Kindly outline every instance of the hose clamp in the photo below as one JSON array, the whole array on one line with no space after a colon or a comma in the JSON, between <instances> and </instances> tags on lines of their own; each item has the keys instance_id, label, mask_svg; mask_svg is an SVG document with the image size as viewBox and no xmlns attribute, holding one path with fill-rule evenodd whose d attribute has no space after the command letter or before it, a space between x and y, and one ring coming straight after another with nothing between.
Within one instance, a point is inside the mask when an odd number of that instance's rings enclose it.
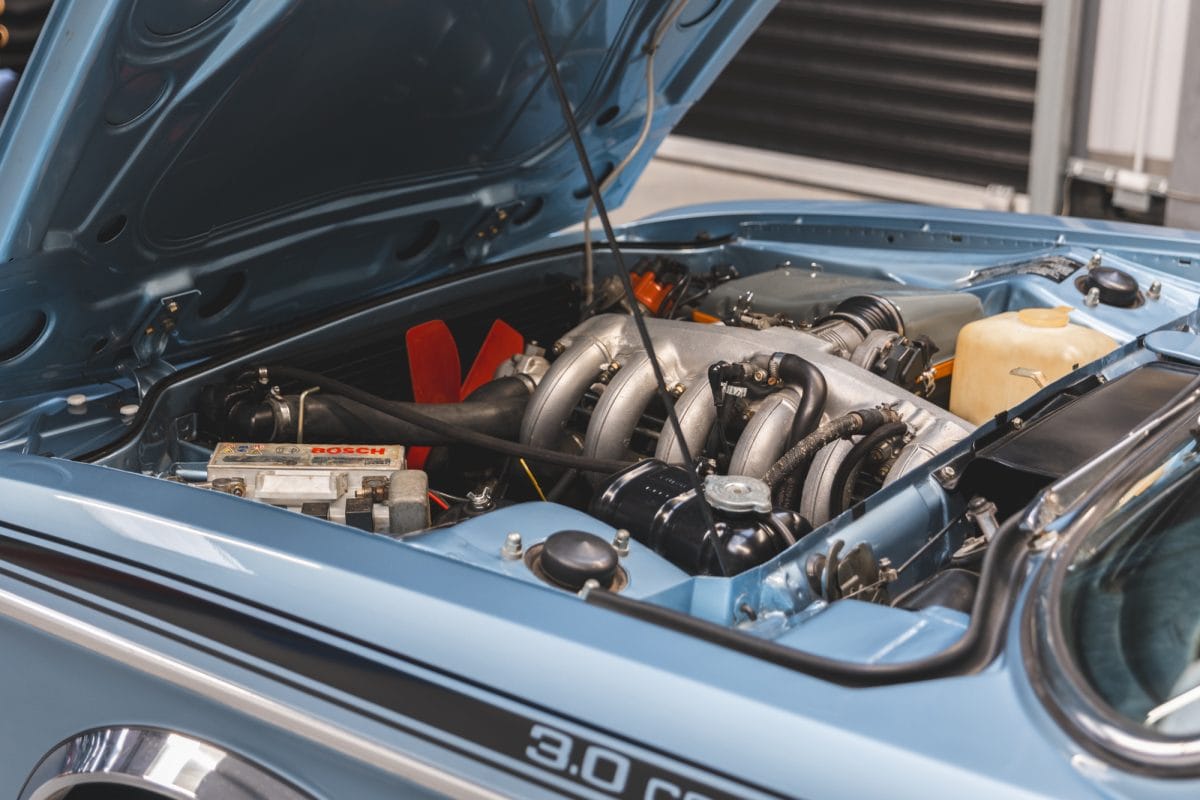
<instances>
[{"instance_id":1,"label":"hose clamp","mask_svg":"<svg viewBox=\"0 0 1200 800\"><path fill-rule=\"evenodd\" d=\"M768 362L768 373L771 378L778 379L780 363L785 354L781 352L775 352L770 358Z\"/></svg>"},{"instance_id":2,"label":"hose clamp","mask_svg":"<svg viewBox=\"0 0 1200 800\"><path fill-rule=\"evenodd\" d=\"M271 392L267 398L273 410L274 428L272 436L273 441L281 441L284 434L292 425L292 416L290 407L285 398L276 392Z\"/></svg>"}]
</instances>

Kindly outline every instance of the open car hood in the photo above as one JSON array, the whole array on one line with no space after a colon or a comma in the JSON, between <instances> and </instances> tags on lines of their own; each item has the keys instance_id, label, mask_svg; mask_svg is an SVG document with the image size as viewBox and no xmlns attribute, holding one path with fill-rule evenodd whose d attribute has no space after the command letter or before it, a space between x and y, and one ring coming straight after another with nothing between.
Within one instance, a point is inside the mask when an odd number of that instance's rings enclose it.
<instances>
[{"instance_id":1,"label":"open car hood","mask_svg":"<svg viewBox=\"0 0 1200 800\"><path fill-rule=\"evenodd\" d=\"M485 262L581 219L587 191L549 82L524 2L468 0L343 3L329 0L58 0L0 132L0 399L111 378L121 370L156 368L214 352L225 344ZM645 44L669 4L664 0L540 0L539 6L599 178L624 157L638 136L645 112ZM655 59L657 97L650 139L608 195L619 203L662 138L706 88L774 3L692 0L667 34Z\"/></svg>"}]
</instances>

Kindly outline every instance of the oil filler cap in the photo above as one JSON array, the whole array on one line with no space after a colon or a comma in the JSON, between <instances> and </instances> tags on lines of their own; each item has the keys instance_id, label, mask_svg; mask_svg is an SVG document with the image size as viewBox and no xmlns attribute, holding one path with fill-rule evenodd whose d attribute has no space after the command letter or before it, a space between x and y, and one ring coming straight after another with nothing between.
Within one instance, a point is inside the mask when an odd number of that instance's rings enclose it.
<instances>
[{"instance_id":1,"label":"oil filler cap","mask_svg":"<svg viewBox=\"0 0 1200 800\"><path fill-rule=\"evenodd\" d=\"M540 559L541 569L545 576L554 582L574 591L580 590L588 580L594 579L606 587L611 584L618 571L618 554L610 542L594 534L574 529L553 533L543 543Z\"/></svg>"},{"instance_id":2,"label":"oil filler cap","mask_svg":"<svg viewBox=\"0 0 1200 800\"><path fill-rule=\"evenodd\" d=\"M1077 280L1077 288L1086 295L1093 288L1098 290L1099 300L1102 304L1118 307L1133 307L1140 304L1141 299L1136 279L1125 271L1111 267L1097 266L1090 269Z\"/></svg>"}]
</instances>

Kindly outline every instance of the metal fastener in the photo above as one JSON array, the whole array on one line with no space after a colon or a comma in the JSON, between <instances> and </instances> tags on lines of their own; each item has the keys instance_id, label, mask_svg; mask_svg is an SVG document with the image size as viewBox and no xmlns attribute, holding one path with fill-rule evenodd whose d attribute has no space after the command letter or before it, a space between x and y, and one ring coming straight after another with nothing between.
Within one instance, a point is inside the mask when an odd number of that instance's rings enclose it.
<instances>
[{"instance_id":1,"label":"metal fastener","mask_svg":"<svg viewBox=\"0 0 1200 800\"><path fill-rule=\"evenodd\" d=\"M599 581L593 578L586 581L579 593L580 596L586 598L589 592L601 588Z\"/></svg>"},{"instance_id":2,"label":"metal fastener","mask_svg":"<svg viewBox=\"0 0 1200 800\"><path fill-rule=\"evenodd\" d=\"M134 417L138 413L140 406L137 404L125 404L120 407L119 412L121 416L127 419Z\"/></svg>"},{"instance_id":3,"label":"metal fastener","mask_svg":"<svg viewBox=\"0 0 1200 800\"><path fill-rule=\"evenodd\" d=\"M617 551L618 555L623 557L628 555L629 551L629 544L631 536L630 532L626 529L618 529L615 534L613 542L613 546Z\"/></svg>"},{"instance_id":4,"label":"metal fastener","mask_svg":"<svg viewBox=\"0 0 1200 800\"><path fill-rule=\"evenodd\" d=\"M472 510L477 511L485 511L492 507L492 493L490 487L484 486L478 493L470 492L466 495L467 499Z\"/></svg>"},{"instance_id":5,"label":"metal fastener","mask_svg":"<svg viewBox=\"0 0 1200 800\"><path fill-rule=\"evenodd\" d=\"M1095 307L1099 305L1100 299L1100 293L1099 288L1095 287L1089 289L1084 299L1084 304L1089 307Z\"/></svg>"},{"instance_id":6,"label":"metal fastener","mask_svg":"<svg viewBox=\"0 0 1200 800\"><path fill-rule=\"evenodd\" d=\"M224 478L217 478L212 481L210 485L213 490L218 492L225 493L241 497L245 496L246 486L245 480L240 477L228 477Z\"/></svg>"},{"instance_id":7,"label":"metal fastener","mask_svg":"<svg viewBox=\"0 0 1200 800\"><path fill-rule=\"evenodd\" d=\"M1018 417L1014 417L1011 421L1011 426L1013 429L1018 431L1023 429L1025 426L1025 422L1022 418Z\"/></svg>"},{"instance_id":8,"label":"metal fastener","mask_svg":"<svg viewBox=\"0 0 1200 800\"><path fill-rule=\"evenodd\" d=\"M1157 300L1161 297L1162 285L1160 281L1153 281L1148 288L1147 295L1151 300Z\"/></svg>"},{"instance_id":9,"label":"metal fastener","mask_svg":"<svg viewBox=\"0 0 1200 800\"><path fill-rule=\"evenodd\" d=\"M511 532L507 534L504 544L501 549L501 556L507 560L515 560L521 557L523 550L522 538L520 532Z\"/></svg>"},{"instance_id":10,"label":"metal fastener","mask_svg":"<svg viewBox=\"0 0 1200 800\"><path fill-rule=\"evenodd\" d=\"M938 476L941 480L946 481L952 480L956 477L957 473L954 467L950 466L945 466L938 471Z\"/></svg>"}]
</instances>

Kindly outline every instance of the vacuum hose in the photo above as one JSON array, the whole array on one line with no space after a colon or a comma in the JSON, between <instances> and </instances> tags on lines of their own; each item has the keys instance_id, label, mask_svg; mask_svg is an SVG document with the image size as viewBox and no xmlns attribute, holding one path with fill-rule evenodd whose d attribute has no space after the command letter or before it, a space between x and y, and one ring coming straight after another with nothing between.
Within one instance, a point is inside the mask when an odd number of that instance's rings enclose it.
<instances>
[{"instance_id":1,"label":"vacuum hose","mask_svg":"<svg viewBox=\"0 0 1200 800\"><path fill-rule=\"evenodd\" d=\"M788 445L792 445L815 430L819 424L825 407L828 392L826 380L820 370L804 359L794 354L777 353L772 356L769 365L770 374L788 384L794 385L801 389L802 395L800 405L795 415Z\"/></svg>"}]
</instances>

